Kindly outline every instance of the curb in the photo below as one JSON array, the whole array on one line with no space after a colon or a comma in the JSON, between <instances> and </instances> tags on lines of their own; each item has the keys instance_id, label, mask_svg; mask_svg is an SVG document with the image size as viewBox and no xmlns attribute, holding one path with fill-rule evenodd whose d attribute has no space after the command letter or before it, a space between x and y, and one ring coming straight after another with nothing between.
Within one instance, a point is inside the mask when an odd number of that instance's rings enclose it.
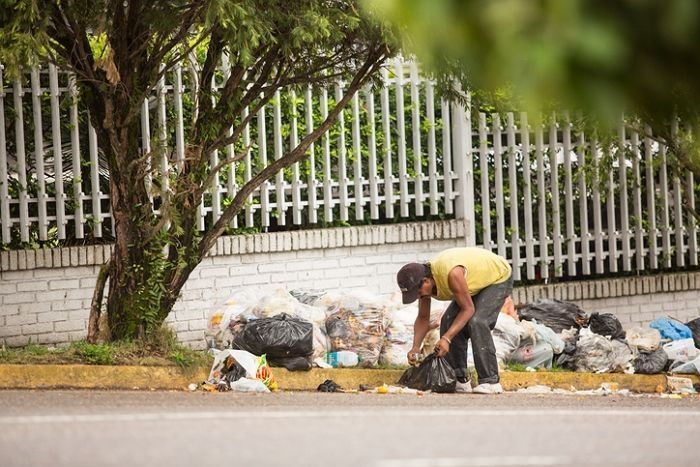
<instances>
[{"instance_id":1,"label":"curb","mask_svg":"<svg viewBox=\"0 0 700 467\"><path fill-rule=\"evenodd\" d=\"M176 367L65 365L7 365L0 365L0 389L110 389L133 390L186 390L189 384L202 382L208 377L209 369L200 368L185 372ZM561 389L590 390L597 389L604 383L613 383L617 388L639 393L662 393L668 391L668 379L666 374L652 375L601 374L565 372L518 372L502 371L501 384L506 391L513 391L523 388L540 385ZM306 372L291 372L282 368L273 368L273 373L281 390L298 391L315 391L319 384L330 378L345 389L356 389L361 385L375 387L384 384L391 385L397 382L403 371L394 369L316 369ZM700 384L700 375L678 375L692 380L693 384Z\"/></svg>"}]
</instances>

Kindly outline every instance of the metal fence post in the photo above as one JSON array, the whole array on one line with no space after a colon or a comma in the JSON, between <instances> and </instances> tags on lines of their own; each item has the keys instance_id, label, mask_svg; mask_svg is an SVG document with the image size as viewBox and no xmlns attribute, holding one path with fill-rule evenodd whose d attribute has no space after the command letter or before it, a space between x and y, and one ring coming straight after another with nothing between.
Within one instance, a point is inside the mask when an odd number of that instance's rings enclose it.
<instances>
[{"instance_id":1,"label":"metal fence post","mask_svg":"<svg viewBox=\"0 0 700 467\"><path fill-rule=\"evenodd\" d=\"M471 125L471 98L468 93L466 107L460 103L452 102L452 156L453 166L457 174L457 180L455 206L455 217L462 220L464 224L465 244L470 247L476 245L475 221L473 161Z\"/></svg>"}]
</instances>

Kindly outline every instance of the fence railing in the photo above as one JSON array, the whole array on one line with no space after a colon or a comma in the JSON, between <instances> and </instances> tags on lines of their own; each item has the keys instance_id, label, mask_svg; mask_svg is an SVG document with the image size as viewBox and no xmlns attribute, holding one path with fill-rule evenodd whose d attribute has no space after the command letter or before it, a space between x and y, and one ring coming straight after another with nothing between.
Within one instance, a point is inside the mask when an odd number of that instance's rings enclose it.
<instances>
[{"instance_id":1,"label":"fence railing","mask_svg":"<svg viewBox=\"0 0 700 467\"><path fill-rule=\"evenodd\" d=\"M281 172L258 188L230 226L277 230L302 227L454 217L466 219L467 243L482 245L512 260L516 281L693 266L698 265L697 224L683 206L694 206L697 194L692 174L671 174L666 163L666 149L649 137L648 131L635 130L621 121L617 141L598 141L563 112L535 122L524 113L482 113L439 98L431 81L421 76L415 63L396 60L382 70L382 86L359 91L333 127L309 149L308 158ZM0 70L0 218L2 243L15 245L111 236L108 184L109 174L100 157L96 137L71 75L50 66L29 72L23 81L3 82ZM279 158L325 117L329 108L343 93L342 81L332 87L282 91L254 117L239 143L211 156L212 167L236 154L244 156L215 177L200 207L199 226L202 231L217 220L238 189L273 158ZM152 175L147 179L156 205L185 153L187 126L194 108L189 94L195 82L186 68L176 67L143 104L141 125L142 151L152 154Z\"/></svg>"}]
</instances>

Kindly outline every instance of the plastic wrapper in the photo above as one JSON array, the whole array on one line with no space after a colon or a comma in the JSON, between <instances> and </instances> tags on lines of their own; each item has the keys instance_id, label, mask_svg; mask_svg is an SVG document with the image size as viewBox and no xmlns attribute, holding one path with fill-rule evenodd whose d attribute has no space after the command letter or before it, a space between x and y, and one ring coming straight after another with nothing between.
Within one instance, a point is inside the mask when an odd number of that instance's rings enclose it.
<instances>
[{"instance_id":1,"label":"plastic wrapper","mask_svg":"<svg viewBox=\"0 0 700 467\"><path fill-rule=\"evenodd\" d=\"M673 319L661 317L662 318L657 318L650 323L649 327L659 330L660 334L663 339L677 340L691 338L693 337L692 332L689 327Z\"/></svg>"},{"instance_id":2,"label":"plastic wrapper","mask_svg":"<svg viewBox=\"0 0 700 467\"><path fill-rule=\"evenodd\" d=\"M661 336L658 330L651 328L636 327L629 329L626 333L626 340L629 346L633 349L642 352L652 352L658 350L661 344Z\"/></svg>"},{"instance_id":3,"label":"plastic wrapper","mask_svg":"<svg viewBox=\"0 0 700 467\"><path fill-rule=\"evenodd\" d=\"M563 330L573 327L580 327L586 324L588 320L588 316L583 310L573 303L556 300L542 299L530 304L526 304L518 309L518 315L521 320L535 320L539 323L553 329L555 333L559 333Z\"/></svg>"},{"instance_id":4,"label":"plastic wrapper","mask_svg":"<svg viewBox=\"0 0 700 467\"><path fill-rule=\"evenodd\" d=\"M635 369L635 373L644 374L655 374L662 373L664 370L669 359L663 349L658 348L654 351L640 351L636 356L633 363Z\"/></svg>"},{"instance_id":5,"label":"plastic wrapper","mask_svg":"<svg viewBox=\"0 0 700 467\"><path fill-rule=\"evenodd\" d=\"M607 313L602 314L595 312L590 315L589 322L588 324L591 331L597 334L615 339L625 339L625 333L619 320L613 314Z\"/></svg>"},{"instance_id":6,"label":"plastic wrapper","mask_svg":"<svg viewBox=\"0 0 700 467\"><path fill-rule=\"evenodd\" d=\"M250 322L244 327L242 335L243 343L243 349L257 355L265 354L270 358L312 357L313 351L313 325L309 322L283 313L269 318L262 318Z\"/></svg>"},{"instance_id":7,"label":"plastic wrapper","mask_svg":"<svg viewBox=\"0 0 700 467\"><path fill-rule=\"evenodd\" d=\"M455 392L456 382L456 378L454 370L444 357L439 357L434 354L430 354L418 367L411 367L404 372L399 380L399 384L422 391L430 391L440 393L451 393Z\"/></svg>"},{"instance_id":8,"label":"plastic wrapper","mask_svg":"<svg viewBox=\"0 0 700 467\"><path fill-rule=\"evenodd\" d=\"M298 301L303 304L312 306L322 297L327 294L327 291L320 289L299 288L289 291L290 295L294 297Z\"/></svg>"},{"instance_id":9,"label":"plastic wrapper","mask_svg":"<svg viewBox=\"0 0 700 467\"><path fill-rule=\"evenodd\" d=\"M389 301L367 295L327 294L316 302L316 306L323 305L329 314L325 322L326 331L330 342L330 350L334 352L346 350L357 353L359 358L361 367L371 367L377 365L386 334L386 310L396 305Z\"/></svg>"},{"instance_id":10,"label":"plastic wrapper","mask_svg":"<svg viewBox=\"0 0 700 467\"><path fill-rule=\"evenodd\" d=\"M634 356L631 350L627 344L618 340L611 340L606 337L594 333L585 327L580 332L579 338L576 345L576 350L574 354L574 367L576 371L581 372L601 373L610 372L617 372L634 373L634 368L632 364Z\"/></svg>"},{"instance_id":11,"label":"plastic wrapper","mask_svg":"<svg viewBox=\"0 0 700 467\"><path fill-rule=\"evenodd\" d=\"M223 384L230 389L234 389L232 383L242 378L258 380L264 384L267 388L273 391L277 389L277 383L264 356L257 356L244 350L227 349L220 351L213 348L211 351L214 357L214 361L208 378L207 383L217 386ZM244 371L240 371L241 367Z\"/></svg>"},{"instance_id":12,"label":"plastic wrapper","mask_svg":"<svg viewBox=\"0 0 700 467\"><path fill-rule=\"evenodd\" d=\"M695 343L695 347L700 349L700 317L690 321L685 324L690 329Z\"/></svg>"}]
</instances>

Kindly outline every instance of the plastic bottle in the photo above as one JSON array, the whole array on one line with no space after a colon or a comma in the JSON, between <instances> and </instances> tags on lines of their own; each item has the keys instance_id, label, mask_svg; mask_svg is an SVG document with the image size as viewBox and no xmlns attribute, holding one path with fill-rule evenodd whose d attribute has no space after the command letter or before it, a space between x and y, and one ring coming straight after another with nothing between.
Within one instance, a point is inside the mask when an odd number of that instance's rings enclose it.
<instances>
[{"instance_id":1,"label":"plastic bottle","mask_svg":"<svg viewBox=\"0 0 700 467\"><path fill-rule=\"evenodd\" d=\"M336 367L353 367L358 365L359 359L357 353L350 351L338 351L328 353L328 362L331 366Z\"/></svg>"}]
</instances>

